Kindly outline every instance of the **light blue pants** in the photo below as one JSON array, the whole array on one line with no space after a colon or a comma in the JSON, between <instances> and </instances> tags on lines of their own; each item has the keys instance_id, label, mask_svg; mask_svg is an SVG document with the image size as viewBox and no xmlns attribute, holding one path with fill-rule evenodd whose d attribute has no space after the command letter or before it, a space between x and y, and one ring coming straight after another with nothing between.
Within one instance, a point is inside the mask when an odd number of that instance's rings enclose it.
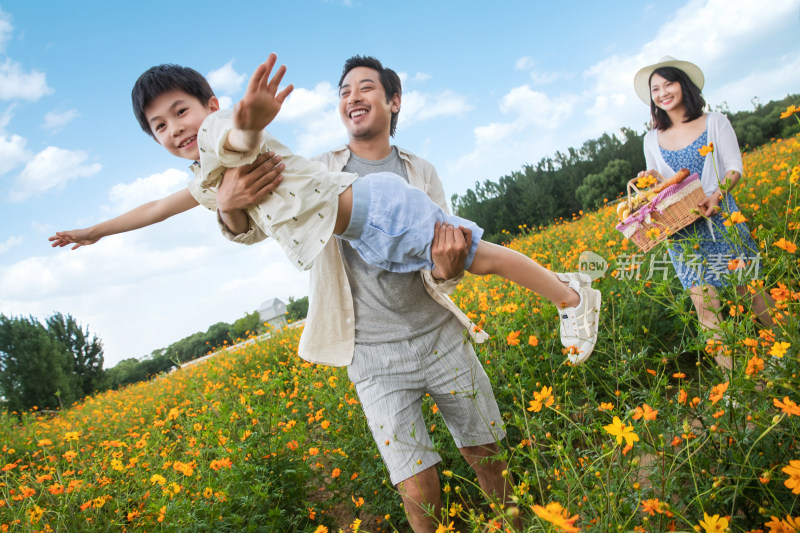
<instances>
[{"instance_id":1,"label":"light blue pants","mask_svg":"<svg viewBox=\"0 0 800 533\"><path fill-rule=\"evenodd\" d=\"M432 270L434 266L431 256L431 247L436 222L447 223L472 229L472 241L463 269L468 269L472 264L483 230L473 222L447 213L430 199L425 192L408 184L404 179L394 173L382 172L367 175L358 179L352 184L353 204L351 219L347 229L338 237L348 240L365 262L388 271L403 273L425 269Z\"/></svg>"}]
</instances>

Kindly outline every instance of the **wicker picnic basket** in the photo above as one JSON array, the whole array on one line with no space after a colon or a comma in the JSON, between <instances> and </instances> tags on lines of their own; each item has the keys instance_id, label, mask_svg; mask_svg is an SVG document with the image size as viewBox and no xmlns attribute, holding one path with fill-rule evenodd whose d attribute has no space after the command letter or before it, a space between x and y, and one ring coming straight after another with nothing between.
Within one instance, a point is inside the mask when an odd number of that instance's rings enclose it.
<instances>
[{"instance_id":1,"label":"wicker picnic basket","mask_svg":"<svg viewBox=\"0 0 800 533\"><path fill-rule=\"evenodd\" d=\"M697 205L706 197L701 185L699 175L695 173L678 183L665 188L647 203L618 224L616 228L628 239L633 242L645 253L677 231L687 226L702 216ZM628 202L640 192L634 183L637 177L627 183ZM654 228L658 230L647 235Z\"/></svg>"}]
</instances>

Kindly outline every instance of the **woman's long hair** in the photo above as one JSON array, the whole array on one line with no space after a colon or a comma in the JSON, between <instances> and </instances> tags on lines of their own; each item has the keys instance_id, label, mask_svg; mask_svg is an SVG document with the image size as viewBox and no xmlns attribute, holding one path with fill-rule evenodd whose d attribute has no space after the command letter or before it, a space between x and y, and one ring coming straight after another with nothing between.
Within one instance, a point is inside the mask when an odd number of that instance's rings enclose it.
<instances>
[{"instance_id":1,"label":"woman's long hair","mask_svg":"<svg viewBox=\"0 0 800 533\"><path fill-rule=\"evenodd\" d=\"M706 103L699 88L683 71L674 67L662 67L653 72L648 80L648 87L653 75L657 74L669 81L674 82L679 82L681 87L685 109L685 113L683 122L689 122L702 116ZM652 123L654 127L661 131L667 130L672 126L672 122L665 111L657 107L651 96L650 101Z\"/></svg>"}]
</instances>

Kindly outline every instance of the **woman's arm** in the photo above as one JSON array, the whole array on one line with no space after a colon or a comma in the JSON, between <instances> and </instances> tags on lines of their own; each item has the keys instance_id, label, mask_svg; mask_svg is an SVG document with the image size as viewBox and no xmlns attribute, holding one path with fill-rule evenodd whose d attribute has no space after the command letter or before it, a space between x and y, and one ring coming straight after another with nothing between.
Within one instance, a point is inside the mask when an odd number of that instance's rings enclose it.
<instances>
[{"instance_id":1,"label":"woman's arm","mask_svg":"<svg viewBox=\"0 0 800 533\"><path fill-rule=\"evenodd\" d=\"M53 247L63 247L74 243L73 250L85 245L92 245L105 236L131 231L160 222L199 205L188 189L184 189L167 197L144 204L121 215L88 228L58 232L49 238Z\"/></svg>"}]
</instances>

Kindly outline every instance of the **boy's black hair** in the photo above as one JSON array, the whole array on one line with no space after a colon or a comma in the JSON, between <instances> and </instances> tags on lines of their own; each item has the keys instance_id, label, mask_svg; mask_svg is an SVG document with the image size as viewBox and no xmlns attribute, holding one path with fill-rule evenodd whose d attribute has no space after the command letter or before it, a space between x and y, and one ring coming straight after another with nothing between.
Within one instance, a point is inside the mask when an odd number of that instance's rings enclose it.
<instances>
[{"instance_id":1,"label":"boy's black hair","mask_svg":"<svg viewBox=\"0 0 800 533\"><path fill-rule=\"evenodd\" d=\"M376 70L379 74L379 78L385 92L387 102L391 101L392 97L396 94L402 96L402 92L401 81L398 75L394 70L383 67L382 63L374 57L355 55L345 61L341 77L339 81L338 87L341 88L345 76L353 69L359 67L364 67ZM391 113L390 136L394 136L398 119L399 111Z\"/></svg>"},{"instance_id":2,"label":"boy's black hair","mask_svg":"<svg viewBox=\"0 0 800 533\"><path fill-rule=\"evenodd\" d=\"M145 115L145 109L152 101L165 92L177 89L196 97L205 107L214 94L206 78L194 69L173 64L162 64L149 69L140 76L135 83L131 94L134 113L143 131L152 137L154 136L149 124Z\"/></svg>"},{"instance_id":3,"label":"boy's black hair","mask_svg":"<svg viewBox=\"0 0 800 533\"><path fill-rule=\"evenodd\" d=\"M653 72L648 80L648 87L653 75L657 74L669 81L674 82L679 82L682 92L685 109L684 122L689 122L702 116L706 103L698 86L680 69L673 67L662 67ZM651 96L651 116L654 127L661 131L666 130L672 126L672 122L665 111L657 107Z\"/></svg>"}]
</instances>

